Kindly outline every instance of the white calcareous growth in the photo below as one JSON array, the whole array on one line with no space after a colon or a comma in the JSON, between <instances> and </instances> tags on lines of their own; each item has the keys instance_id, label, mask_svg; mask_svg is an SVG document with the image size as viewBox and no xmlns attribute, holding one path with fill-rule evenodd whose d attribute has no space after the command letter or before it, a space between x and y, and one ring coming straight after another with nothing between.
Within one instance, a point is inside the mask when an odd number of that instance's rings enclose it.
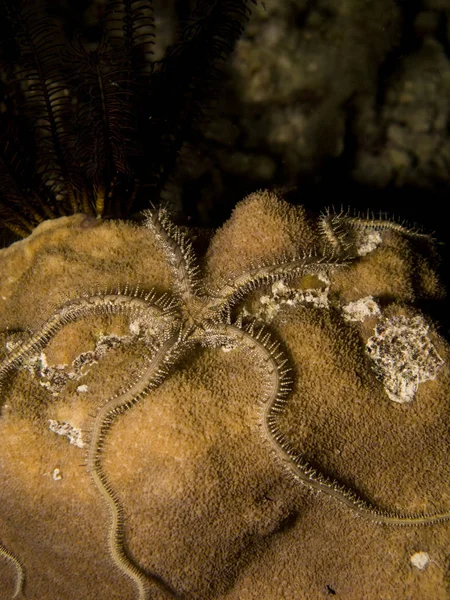
<instances>
[{"instance_id":1,"label":"white calcareous growth","mask_svg":"<svg viewBox=\"0 0 450 600\"><path fill-rule=\"evenodd\" d=\"M430 557L428 553L423 551L421 551L413 554L410 558L410 563L415 567L420 570L424 570L428 565L430 561Z\"/></svg>"},{"instance_id":2,"label":"white calcareous growth","mask_svg":"<svg viewBox=\"0 0 450 600\"><path fill-rule=\"evenodd\" d=\"M60 481L62 478L62 474L60 469L59 468L55 468L52 473L52 479L55 481Z\"/></svg>"},{"instance_id":3,"label":"white calcareous growth","mask_svg":"<svg viewBox=\"0 0 450 600\"><path fill-rule=\"evenodd\" d=\"M62 436L67 437L69 443L74 445L80 448L84 448L85 444L82 438L82 431L74 427L69 423L60 421L53 419L49 419L49 429L55 433Z\"/></svg>"},{"instance_id":4,"label":"white calcareous growth","mask_svg":"<svg viewBox=\"0 0 450 600\"><path fill-rule=\"evenodd\" d=\"M382 244L382 238L379 232L372 230L365 231L359 232L359 234L356 245L356 251L359 256L365 256L375 250L378 246Z\"/></svg>"},{"instance_id":5,"label":"white calcareous growth","mask_svg":"<svg viewBox=\"0 0 450 600\"><path fill-rule=\"evenodd\" d=\"M349 303L342 308L344 318L348 321L352 321L363 322L367 318L380 315L381 313L380 308L372 296L368 296Z\"/></svg>"},{"instance_id":6,"label":"white calcareous growth","mask_svg":"<svg viewBox=\"0 0 450 600\"><path fill-rule=\"evenodd\" d=\"M329 301L328 297L330 286L330 282L325 273L316 273L317 279L324 284L316 288L300 289L295 289L286 284L283 280L276 281L271 287L271 294L262 296L260 300L261 308L256 316L269 324L283 308L294 308L300 306L311 306L323 309L329 309ZM245 312L243 316L248 316Z\"/></svg>"},{"instance_id":7,"label":"white calcareous growth","mask_svg":"<svg viewBox=\"0 0 450 600\"><path fill-rule=\"evenodd\" d=\"M374 369L383 382L386 393L391 400L400 403L412 402L421 382L435 379L439 370L445 364L428 336L429 327L421 315L417 315L411 318L400 315L383 319L375 326L375 334L367 342L367 352L374 362Z\"/></svg>"}]
</instances>

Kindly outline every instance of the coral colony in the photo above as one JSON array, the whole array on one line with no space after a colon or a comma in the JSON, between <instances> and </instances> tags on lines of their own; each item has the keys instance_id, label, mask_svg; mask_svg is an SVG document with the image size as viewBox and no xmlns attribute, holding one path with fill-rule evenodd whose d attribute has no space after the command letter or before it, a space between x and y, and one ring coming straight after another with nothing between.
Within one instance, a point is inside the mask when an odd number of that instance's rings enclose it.
<instances>
[{"instance_id":1,"label":"coral colony","mask_svg":"<svg viewBox=\"0 0 450 600\"><path fill-rule=\"evenodd\" d=\"M265 383L265 391L259 402L257 426L273 457L297 480L311 489L327 494L362 517L385 525L420 525L450 519L450 511L433 514L402 514L381 509L359 498L358 493L326 477L304 462L278 424L287 404L298 373L297 365L290 363L282 341L275 338L265 324L269 304L277 311L291 311L314 303L314 289L306 293L289 286L303 277L314 276L330 285L334 273L348 269L364 255L377 250L366 250L370 240L377 238L376 247L380 246L385 231L403 238L419 238L423 235L392 223L351 218L343 214L323 215L317 226L319 243L308 251L270 261L264 261L241 273L233 274L214 289L204 281L191 243L185 233L171 222L164 209L146 211L144 225L164 253L174 283L169 292L162 293L138 287L128 289L125 282L115 289L86 292L61 305L48 320L26 340L10 349L0 366L1 385L17 370L30 369L57 333L72 323L80 323L95 315L122 315L139 328L146 345L145 365L111 397L101 402L92 423L87 445L86 464L93 483L109 509L109 552L117 568L135 583L137 599L143 600L150 597L150 578L125 552L123 544L124 515L118 494L112 486L102 465L102 449L114 422L176 372L181 360L197 346L230 351L239 347L251 356ZM435 378L443 362L427 336L427 325L420 316L383 318L373 297L349 304L341 309L344 320L362 321L367 315L379 317L375 335L368 340L367 351L373 362L373 369L384 383L386 392L394 401L405 402L411 400L421 381ZM249 316L242 305L251 293L270 288L275 292L271 300L263 297L261 302L266 318ZM16 597L22 592L25 579L26 565L5 546L0 546L1 555L10 561L16 571ZM54 422L49 424L52 431L70 437L72 443L82 446L68 424L62 432ZM283 203L272 195L261 194L277 210ZM398 357L398 352L402 353L402 363L397 367Z\"/></svg>"}]
</instances>

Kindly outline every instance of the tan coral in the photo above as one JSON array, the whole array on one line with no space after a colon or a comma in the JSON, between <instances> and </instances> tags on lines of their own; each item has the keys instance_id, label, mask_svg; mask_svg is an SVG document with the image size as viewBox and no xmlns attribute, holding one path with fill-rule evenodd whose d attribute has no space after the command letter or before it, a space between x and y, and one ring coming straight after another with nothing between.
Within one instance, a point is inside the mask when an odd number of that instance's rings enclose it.
<instances>
[{"instance_id":1,"label":"tan coral","mask_svg":"<svg viewBox=\"0 0 450 600\"><path fill-rule=\"evenodd\" d=\"M196 301L186 319L196 327L198 317L211 332L208 347L193 347L135 407L118 416L105 437L100 464L124 512L124 552L149 581L150 598L181 597L196 599L315 600L334 593L351 600L387 597L444 600L448 584L444 570L449 526L445 521L429 527L395 528L358 517L357 506L304 485L285 470L261 428L262 402L270 384L265 349L250 351L251 337L257 338L258 325L248 340L225 324L207 325L206 316L217 313ZM444 362L433 379L420 384L413 402L401 406L389 399L365 346L379 319L375 312L362 322L347 322L342 307L363 297L385 295L380 314L420 314L411 303L412 258L422 258L411 244L409 255L399 254L406 238L401 231L381 231L382 244L343 269L323 264L310 277L285 277L285 285L295 291L329 280L328 304L313 306L302 293L273 316L270 326L273 338L281 341L292 368L293 388L276 424L296 455L379 510L395 513L446 513L450 507L448 440L449 347L432 327L428 333L431 343ZM146 350L158 337L157 329L145 339L126 313L95 316L61 327L44 348L52 363L68 372L75 357L96 347L96 335L114 333L122 340L99 357L79 380L69 381L58 395L53 397L21 362L9 373L2 388L0 468L0 539L5 548L19 558L26 570L27 599L85 598L129 600L137 597L133 582L122 577L108 552L108 520L102 500L83 466L83 450L48 428L50 418L92 431L92 416L146 365ZM30 238L3 251L0 322L10 354L67 299L130 284L172 293L175 277L154 232L124 223L84 222L77 216L40 226ZM212 239L205 261L208 291L231 275L312 249L327 249L318 224L270 193L255 194L237 207L228 224ZM234 317L258 311L262 294L257 290L231 308ZM0 582L6 598L14 592L14 568L7 560L0 560ZM424 551L430 559L423 571L413 566L410 557ZM426 259L420 259L424 282L437 280ZM428 286L425 295L439 294L438 286ZM51 476L58 468L62 479ZM271 293L270 280L263 293Z\"/></svg>"}]
</instances>

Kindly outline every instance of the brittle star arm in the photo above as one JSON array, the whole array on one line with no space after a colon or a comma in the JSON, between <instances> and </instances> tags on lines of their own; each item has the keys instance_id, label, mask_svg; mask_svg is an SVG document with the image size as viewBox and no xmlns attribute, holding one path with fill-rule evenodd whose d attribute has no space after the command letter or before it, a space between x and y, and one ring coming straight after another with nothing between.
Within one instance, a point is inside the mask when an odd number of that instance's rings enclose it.
<instances>
[{"instance_id":1,"label":"brittle star arm","mask_svg":"<svg viewBox=\"0 0 450 600\"><path fill-rule=\"evenodd\" d=\"M151 291L145 295L138 296L133 292L125 293L113 293L95 294L88 296L83 296L67 303L57 310L51 318L46 321L38 331L22 344L11 352L0 364L0 392L2 381L8 373L20 367L23 362L38 352L49 343L50 339L64 326L85 317L95 314L127 314L131 316L141 316L149 321L155 322L155 318L170 317L173 313L174 303L167 300L164 296L157 298L155 292Z\"/></svg>"},{"instance_id":2,"label":"brittle star arm","mask_svg":"<svg viewBox=\"0 0 450 600\"><path fill-rule=\"evenodd\" d=\"M67 324L93 314L126 314L131 317L140 316L149 327L157 317L161 320L173 321L173 302L164 296L157 297L153 290L146 294L142 292L138 295L137 289L129 293L125 290L114 294L106 293L80 297L65 304L48 320L43 324L41 328L26 341L8 355L0 365L0 394L2 390L2 383L9 373L18 368L29 358L44 348L58 331ZM25 570L23 564L0 543L0 555L11 561L16 569L16 590L14 597L23 591L25 576Z\"/></svg>"},{"instance_id":3,"label":"brittle star arm","mask_svg":"<svg viewBox=\"0 0 450 600\"><path fill-rule=\"evenodd\" d=\"M389 219L380 212L379 218L376 218L368 212L365 218L362 216L354 216L344 212L336 213L328 209L321 216L319 222L319 229L323 237L335 252L343 256L354 257L358 255L351 234L357 231L374 231L379 232L391 230L401 234L408 238L423 240L432 243L434 240L433 236L408 226Z\"/></svg>"},{"instance_id":4,"label":"brittle star arm","mask_svg":"<svg viewBox=\"0 0 450 600\"><path fill-rule=\"evenodd\" d=\"M219 290L210 293L210 299L207 304L207 310L210 314L215 316L220 320L221 316L247 294L261 286L282 279L289 279L307 273L316 273L323 270L347 266L348 261L326 256L321 256L311 253L292 260L263 265L237 276L222 286Z\"/></svg>"},{"instance_id":5,"label":"brittle star arm","mask_svg":"<svg viewBox=\"0 0 450 600\"><path fill-rule=\"evenodd\" d=\"M15 569L16 573L16 581L15 590L12 598L16 598L23 592L25 581L25 570L20 560L12 553L0 542L0 557L4 558L12 563Z\"/></svg>"},{"instance_id":6,"label":"brittle star arm","mask_svg":"<svg viewBox=\"0 0 450 600\"><path fill-rule=\"evenodd\" d=\"M143 212L146 218L145 222L145 226L153 232L161 247L165 252L170 266L174 275L174 289L184 303L188 304L200 291L199 269L191 242L183 232L176 225L171 222L165 209L160 208L157 210L148 210Z\"/></svg>"},{"instance_id":7,"label":"brittle star arm","mask_svg":"<svg viewBox=\"0 0 450 600\"><path fill-rule=\"evenodd\" d=\"M182 341L179 332L175 332L172 336L163 341L148 361L147 365L136 380L118 394L113 396L99 411L94 422L87 454L87 466L95 485L108 506L111 520L108 539L110 553L115 564L123 574L132 580L137 587L139 600L146 600L150 597L149 578L126 554L123 547L123 511L116 493L108 481L101 464L102 449L107 432L114 419L137 402L151 390L158 386L165 378L170 367L180 354ZM168 588L157 577L152 576L154 583L167 592Z\"/></svg>"},{"instance_id":8,"label":"brittle star arm","mask_svg":"<svg viewBox=\"0 0 450 600\"><path fill-rule=\"evenodd\" d=\"M288 361L277 342L273 342L263 326L257 332L253 323L245 329L229 324L210 326L205 332L205 339L228 339L247 349L250 353L261 361L267 380L267 385L259 413L259 424L263 438L270 446L275 456L293 476L311 489L327 494L353 510L360 516L380 524L397 525L424 525L450 520L450 511L433 514L398 514L382 510L362 500L355 493L333 480L328 479L302 460L285 436L280 430L277 423L278 416L284 409L292 387L292 381L289 375Z\"/></svg>"}]
</instances>

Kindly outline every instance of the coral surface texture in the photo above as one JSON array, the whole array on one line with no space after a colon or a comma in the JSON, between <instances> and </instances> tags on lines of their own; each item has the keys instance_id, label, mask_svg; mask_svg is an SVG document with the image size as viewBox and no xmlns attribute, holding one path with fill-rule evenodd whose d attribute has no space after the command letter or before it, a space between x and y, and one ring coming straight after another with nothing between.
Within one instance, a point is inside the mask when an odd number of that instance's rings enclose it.
<instances>
[{"instance_id":1,"label":"coral surface texture","mask_svg":"<svg viewBox=\"0 0 450 600\"><path fill-rule=\"evenodd\" d=\"M317 217L269 192L257 192L240 202L225 225L210 237L174 226L163 209L148 210L142 223L110 222L79 215L42 222L29 237L0 252L0 597L33 600L135 600L175 598L195 600L318 600L333 596L347 600L445 600L449 598L450 471L449 460L450 348L427 311L445 295L435 271L433 241L421 232L378 217L329 212Z\"/></svg>"}]
</instances>

